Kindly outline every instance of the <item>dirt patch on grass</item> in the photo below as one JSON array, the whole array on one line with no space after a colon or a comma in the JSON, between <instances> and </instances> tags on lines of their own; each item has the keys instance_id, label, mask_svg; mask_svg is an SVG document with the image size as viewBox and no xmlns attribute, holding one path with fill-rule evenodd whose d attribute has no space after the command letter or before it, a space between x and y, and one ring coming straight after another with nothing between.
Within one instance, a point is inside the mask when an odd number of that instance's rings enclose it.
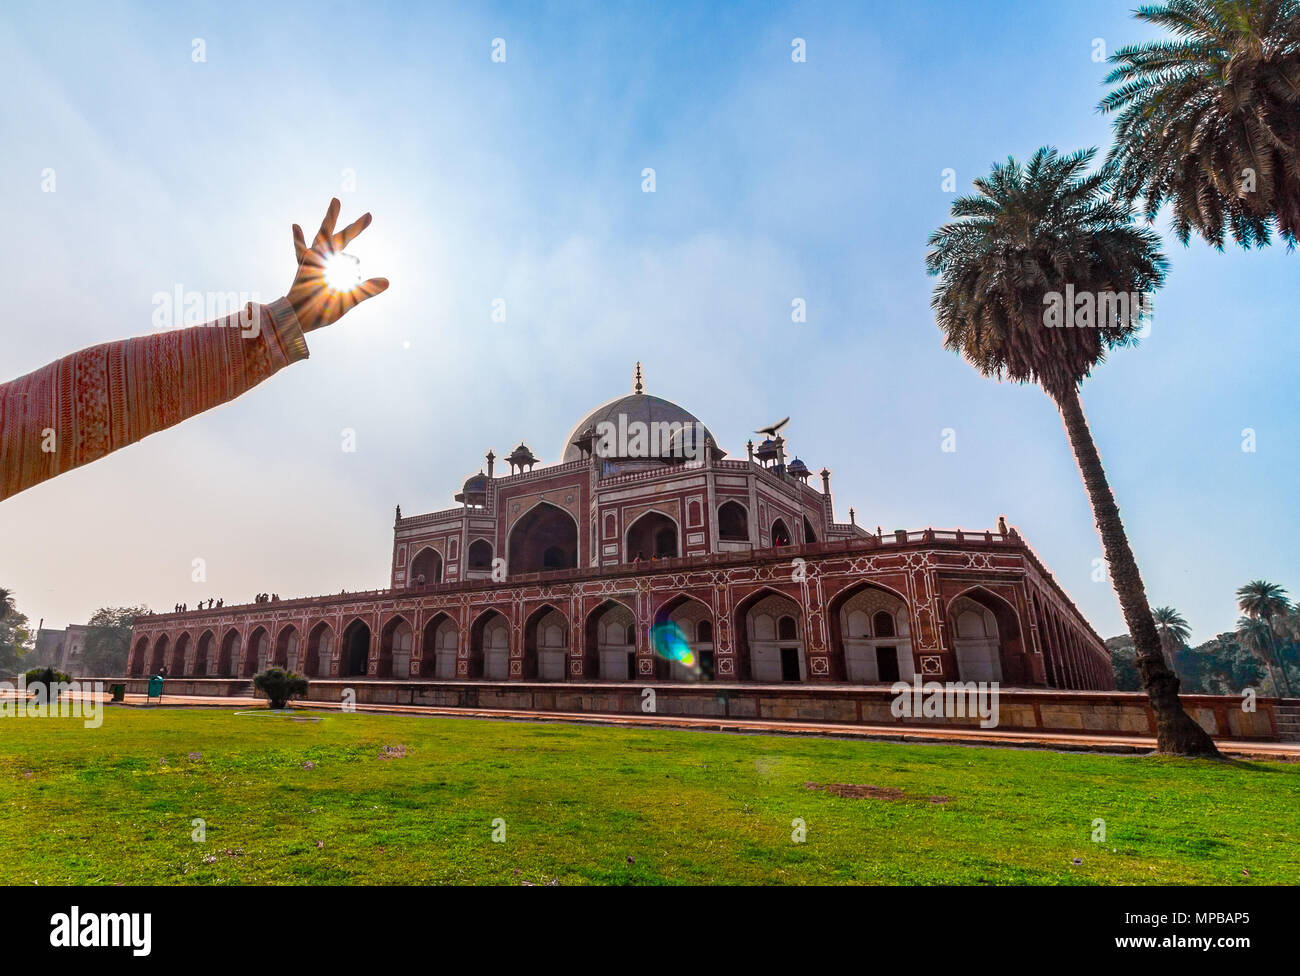
<instances>
[{"instance_id":1,"label":"dirt patch on grass","mask_svg":"<svg viewBox=\"0 0 1300 976\"><path fill-rule=\"evenodd\" d=\"M402 744L384 746L382 751L376 757L382 760L390 760L400 758L404 758L407 754L407 747Z\"/></svg>"},{"instance_id":2,"label":"dirt patch on grass","mask_svg":"<svg viewBox=\"0 0 1300 976\"><path fill-rule=\"evenodd\" d=\"M913 799L902 789L876 786L868 784L820 784L813 782L805 782L805 788L811 790L822 790L836 796L848 798L873 798L891 801ZM930 796L927 801L932 804L947 804L951 798L947 796Z\"/></svg>"},{"instance_id":3,"label":"dirt patch on grass","mask_svg":"<svg viewBox=\"0 0 1300 976\"><path fill-rule=\"evenodd\" d=\"M907 795L903 790L895 788L880 787L864 784L828 784L824 785L810 782L804 784L806 789L815 790L822 790L837 796L849 798L864 798L868 797L887 800L896 800L905 799Z\"/></svg>"}]
</instances>

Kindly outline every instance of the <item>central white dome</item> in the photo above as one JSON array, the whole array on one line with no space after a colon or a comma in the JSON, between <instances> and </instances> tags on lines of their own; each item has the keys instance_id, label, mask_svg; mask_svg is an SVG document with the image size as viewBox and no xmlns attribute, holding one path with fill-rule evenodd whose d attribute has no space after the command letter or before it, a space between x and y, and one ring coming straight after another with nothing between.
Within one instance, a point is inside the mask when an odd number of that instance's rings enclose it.
<instances>
[{"instance_id":1,"label":"central white dome","mask_svg":"<svg viewBox=\"0 0 1300 976\"><path fill-rule=\"evenodd\" d=\"M614 399L596 408L574 426L565 441L562 457L565 462L583 459L583 452L573 442L589 429L595 432L598 424L608 422L618 426L620 416L625 417L628 425L638 421L648 425L655 423L695 424L704 429L706 440L716 448L716 440L698 418L677 404L665 399L642 393L631 393Z\"/></svg>"}]
</instances>

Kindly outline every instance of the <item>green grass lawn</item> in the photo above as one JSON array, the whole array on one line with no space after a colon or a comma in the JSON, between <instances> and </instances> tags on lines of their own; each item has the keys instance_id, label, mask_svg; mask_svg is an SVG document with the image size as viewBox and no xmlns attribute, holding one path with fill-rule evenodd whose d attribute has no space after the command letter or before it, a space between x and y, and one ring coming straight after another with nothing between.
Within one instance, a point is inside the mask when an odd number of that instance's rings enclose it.
<instances>
[{"instance_id":1,"label":"green grass lawn","mask_svg":"<svg viewBox=\"0 0 1300 976\"><path fill-rule=\"evenodd\" d=\"M73 719L8 719L0 723L0 880L7 884L546 883L1103 883L1300 884L1300 764L1212 764L1136 757L357 714L299 712L319 721L209 709L155 709L111 708L98 730ZM870 785L885 792L860 798L808 787L808 783ZM806 824L806 843L791 841L796 817ZM1107 824L1104 844L1090 840L1098 817ZM192 840L194 817L206 821L206 840ZM505 842L491 839L496 818L505 820Z\"/></svg>"}]
</instances>

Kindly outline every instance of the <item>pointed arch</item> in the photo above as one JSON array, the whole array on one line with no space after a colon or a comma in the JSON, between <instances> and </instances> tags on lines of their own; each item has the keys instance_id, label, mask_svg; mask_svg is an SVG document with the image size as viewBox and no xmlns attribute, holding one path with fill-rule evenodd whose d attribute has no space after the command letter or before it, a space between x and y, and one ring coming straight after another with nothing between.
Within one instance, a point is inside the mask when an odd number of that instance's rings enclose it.
<instances>
[{"instance_id":1,"label":"pointed arch","mask_svg":"<svg viewBox=\"0 0 1300 976\"><path fill-rule=\"evenodd\" d=\"M789 529L783 518L778 517L773 521L769 535L769 545L774 548L785 547L790 546L792 542L792 537Z\"/></svg>"},{"instance_id":2,"label":"pointed arch","mask_svg":"<svg viewBox=\"0 0 1300 976\"><path fill-rule=\"evenodd\" d=\"M178 636L173 646L167 666L169 675L175 677L186 674L186 656L191 646L191 636L186 630Z\"/></svg>"},{"instance_id":3,"label":"pointed arch","mask_svg":"<svg viewBox=\"0 0 1300 976\"><path fill-rule=\"evenodd\" d=\"M270 636L266 626L258 625L251 631L245 646L241 671L241 677L251 677L265 668L269 658L270 648Z\"/></svg>"},{"instance_id":4,"label":"pointed arch","mask_svg":"<svg viewBox=\"0 0 1300 976\"><path fill-rule=\"evenodd\" d=\"M624 562L632 562L638 557L642 559L659 558L676 558L682 551L681 529L677 520L659 509L653 508L642 513L627 526L624 535Z\"/></svg>"},{"instance_id":5,"label":"pointed arch","mask_svg":"<svg viewBox=\"0 0 1300 976\"><path fill-rule=\"evenodd\" d=\"M237 628L231 626L223 636L218 657L215 674L220 676L227 677L235 676L238 662L240 660L242 635Z\"/></svg>"},{"instance_id":6,"label":"pointed arch","mask_svg":"<svg viewBox=\"0 0 1300 976\"><path fill-rule=\"evenodd\" d=\"M579 532L577 521L571 513L549 501L538 501L516 520L507 537L508 572L512 575L576 568L578 564Z\"/></svg>"},{"instance_id":7,"label":"pointed arch","mask_svg":"<svg viewBox=\"0 0 1300 976\"><path fill-rule=\"evenodd\" d=\"M376 676L380 678L404 678L409 677L414 634L410 621L400 612L391 616L381 627Z\"/></svg>"},{"instance_id":8,"label":"pointed arch","mask_svg":"<svg viewBox=\"0 0 1300 976\"><path fill-rule=\"evenodd\" d=\"M480 612L471 625L469 653L469 678L504 680L509 677L510 635L510 624L508 615L499 608L489 607Z\"/></svg>"},{"instance_id":9,"label":"pointed arch","mask_svg":"<svg viewBox=\"0 0 1300 976\"><path fill-rule=\"evenodd\" d=\"M830 634L831 678L856 684L889 683L900 680L910 681L915 673L915 669L910 620L910 606L904 596L894 588L874 580L863 580L838 592L828 605L827 623Z\"/></svg>"},{"instance_id":10,"label":"pointed arch","mask_svg":"<svg viewBox=\"0 0 1300 976\"><path fill-rule=\"evenodd\" d=\"M636 614L634 610L621 601L608 597L588 613L584 622L584 678L612 681L635 681L638 676L636 660L635 631ZM633 628L632 641L628 640L628 628Z\"/></svg>"},{"instance_id":11,"label":"pointed arch","mask_svg":"<svg viewBox=\"0 0 1300 976\"><path fill-rule=\"evenodd\" d=\"M657 647L655 658L656 678L669 680L714 681L716 671L713 638L714 612L701 598L685 593L679 593L669 597L656 609L652 617L652 625L674 624L680 637L686 641L694 659L693 665L685 665L678 661L671 661L661 656Z\"/></svg>"},{"instance_id":12,"label":"pointed arch","mask_svg":"<svg viewBox=\"0 0 1300 976\"><path fill-rule=\"evenodd\" d=\"M441 583L443 570L443 559L441 553L432 546L426 545L420 549L411 561L407 577L408 584L415 586L431 585Z\"/></svg>"},{"instance_id":13,"label":"pointed arch","mask_svg":"<svg viewBox=\"0 0 1300 976\"><path fill-rule=\"evenodd\" d=\"M717 510L718 528L719 541L749 542L749 514L745 505L735 499L730 499L720 504Z\"/></svg>"},{"instance_id":14,"label":"pointed arch","mask_svg":"<svg viewBox=\"0 0 1300 976\"><path fill-rule=\"evenodd\" d=\"M153 651L150 663L149 671L150 675L159 673L166 665L167 654L170 644L168 636L164 634L158 636L153 646Z\"/></svg>"},{"instance_id":15,"label":"pointed arch","mask_svg":"<svg viewBox=\"0 0 1300 976\"><path fill-rule=\"evenodd\" d=\"M315 624L309 633L301 672L307 677L323 677L330 676L335 637L334 631L328 622L322 620Z\"/></svg>"},{"instance_id":16,"label":"pointed arch","mask_svg":"<svg viewBox=\"0 0 1300 976\"><path fill-rule=\"evenodd\" d=\"M1015 606L1004 597L977 583L960 591L946 602L944 620L957 662L959 680L996 681L1005 685L1025 685L1030 683L1032 673L1025 656L1023 633L1019 614ZM966 600L976 604L990 616L986 616L958 602Z\"/></svg>"},{"instance_id":17,"label":"pointed arch","mask_svg":"<svg viewBox=\"0 0 1300 976\"><path fill-rule=\"evenodd\" d=\"M478 538L470 542L467 551L467 569L471 571L491 571L494 552L492 544L488 539Z\"/></svg>"},{"instance_id":18,"label":"pointed arch","mask_svg":"<svg viewBox=\"0 0 1300 976\"><path fill-rule=\"evenodd\" d=\"M539 680L556 681L565 680L568 674L568 657L570 644L569 621L564 611L550 602L538 607L529 614L525 622L522 668L522 678L526 680Z\"/></svg>"},{"instance_id":19,"label":"pointed arch","mask_svg":"<svg viewBox=\"0 0 1300 976\"><path fill-rule=\"evenodd\" d=\"M806 514L803 518L804 538L804 542L809 544L816 543L818 540L812 524Z\"/></svg>"},{"instance_id":20,"label":"pointed arch","mask_svg":"<svg viewBox=\"0 0 1300 976\"><path fill-rule=\"evenodd\" d=\"M208 676L213 663L213 653L215 642L215 633L210 629L205 629L197 641L194 660L191 670L195 676Z\"/></svg>"},{"instance_id":21,"label":"pointed arch","mask_svg":"<svg viewBox=\"0 0 1300 976\"><path fill-rule=\"evenodd\" d=\"M459 641L459 634L456 622L452 615L444 611L438 611L425 623L422 634L422 653L420 669L420 676L448 680L456 678L456 666Z\"/></svg>"},{"instance_id":22,"label":"pointed arch","mask_svg":"<svg viewBox=\"0 0 1300 976\"><path fill-rule=\"evenodd\" d=\"M1031 603L1036 629L1038 648L1043 660L1047 683L1049 687L1059 688L1063 687L1058 672L1057 661L1047 639L1047 627L1039 591L1032 590Z\"/></svg>"},{"instance_id":23,"label":"pointed arch","mask_svg":"<svg viewBox=\"0 0 1300 976\"><path fill-rule=\"evenodd\" d=\"M733 612L733 631L736 650L736 676L739 681L767 681L804 680L807 673L803 647L802 607L795 597L769 586L763 586L738 602ZM779 617L785 614L795 619L796 640L780 642L777 629ZM776 596L786 602L781 612L761 613L756 616L766 620L750 619L751 612L761 603ZM799 678L791 677L789 655L783 652L783 648L794 649Z\"/></svg>"},{"instance_id":24,"label":"pointed arch","mask_svg":"<svg viewBox=\"0 0 1300 976\"><path fill-rule=\"evenodd\" d=\"M128 674L132 676L139 676L145 673L148 656L149 642L147 637L141 636L135 644L129 663Z\"/></svg>"},{"instance_id":25,"label":"pointed arch","mask_svg":"<svg viewBox=\"0 0 1300 976\"><path fill-rule=\"evenodd\" d=\"M345 626L340 642L339 677L363 677L369 674L369 656L372 639L371 628L360 616L356 616Z\"/></svg>"},{"instance_id":26,"label":"pointed arch","mask_svg":"<svg viewBox=\"0 0 1300 976\"><path fill-rule=\"evenodd\" d=\"M300 644L300 634L296 625L292 623L286 623L281 628L276 638L274 653L270 663L285 670L297 670Z\"/></svg>"}]
</instances>

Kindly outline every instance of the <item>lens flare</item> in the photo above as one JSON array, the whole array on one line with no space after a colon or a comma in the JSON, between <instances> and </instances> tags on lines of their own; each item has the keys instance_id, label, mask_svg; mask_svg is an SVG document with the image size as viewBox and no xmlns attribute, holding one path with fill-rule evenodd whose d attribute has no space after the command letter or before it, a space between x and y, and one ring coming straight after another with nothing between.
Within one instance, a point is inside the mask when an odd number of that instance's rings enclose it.
<instances>
[{"instance_id":1,"label":"lens flare","mask_svg":"<svg viewBox=\"0 0 1300 976\"><path fill-rule=\"evenodd\" d=\"M348 292L361 283L360 262L355 256L342 252L336 252L326 257L324 265L324 276L326 285L332 290L340 292Z\"/></svg>"},{"instance_id":2,"label":"lens flare","mask_svg":"<svg viewBox=\"0 0 1300 976\"><path fill-rule=\"evenodd\" d=\"M691 668L696 666L695 657L681 629L674 623L670 621L653 625L650 630L650 638L654 652L659 656Z\"/></svg>"}]
</instances>

